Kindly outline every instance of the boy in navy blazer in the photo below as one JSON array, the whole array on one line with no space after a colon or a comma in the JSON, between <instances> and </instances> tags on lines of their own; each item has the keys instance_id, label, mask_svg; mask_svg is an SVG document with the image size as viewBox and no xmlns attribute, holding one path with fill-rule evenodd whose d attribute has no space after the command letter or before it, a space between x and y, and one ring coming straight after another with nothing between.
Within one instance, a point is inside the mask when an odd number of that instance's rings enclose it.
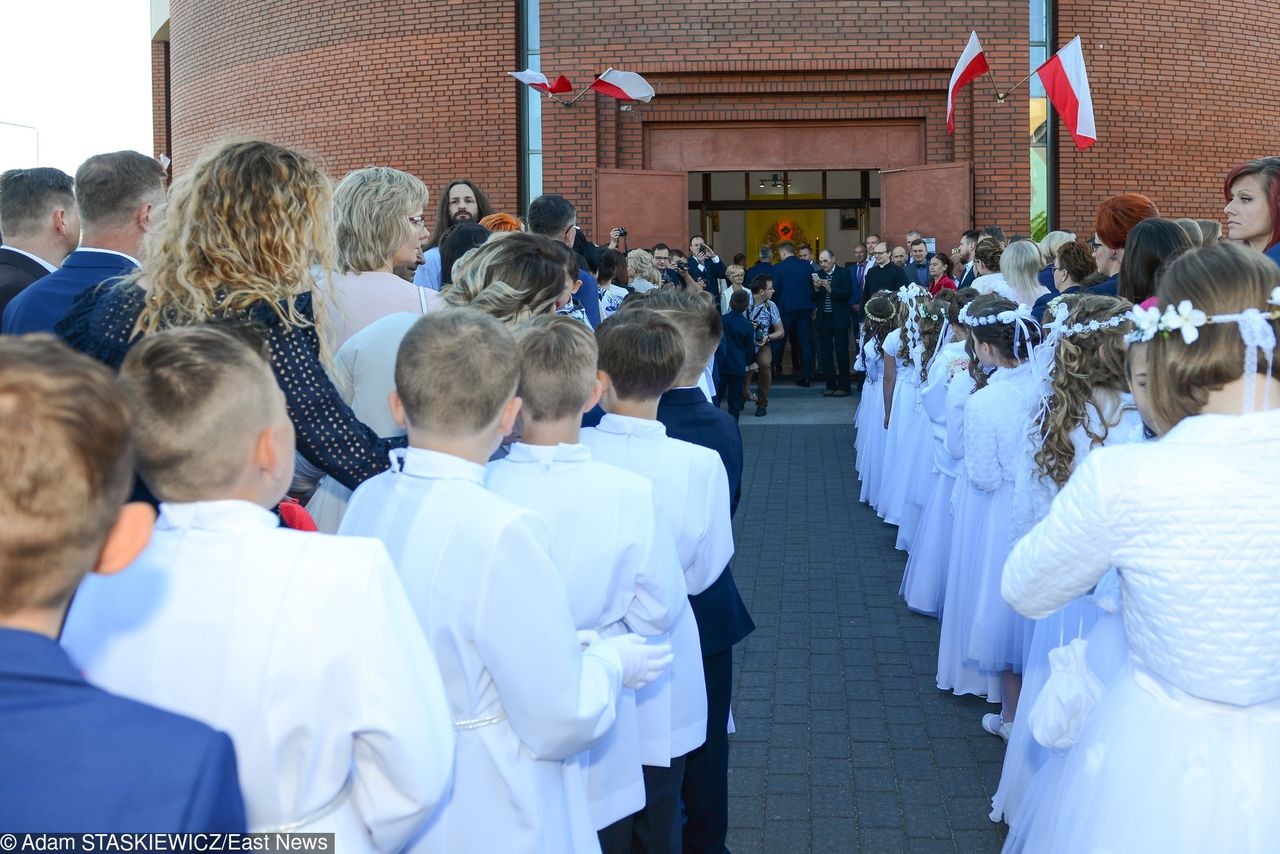
<instances>
[{"instance_id":1,"label":"boy in navy blazer","mask_svg":"<svg viewBox=\"0 0 1280 854\"><path fill-rule=\"evenodd\" d=\"M690 600L700 634L708 703L707 743L687 755L683 791L687 820L683 829L683 852L724 852L728 825L728 724L732 687L732 647L756 628L734 583L731 567L726 567L715 583ZM715 450L720 456L729 478L731 516L736 510L741 490L743 445L737 424L727 413L712 406L696 385L702 370L721 340L723 321L709 295L683 291L663 291L635 304L637 310L654 310L678 328L686 346L686 362L673 388L661 396L656 417L666 428L668 436Z\"/></svg>"},{"instance_id":2,"label":"boy in navy blazer","mask_svg":"<svg viewBox=\"0 0 1280 854\"><path fill-rule=\"evenodd\" d=\"M132 419L125 397L106 368L45 336L0 338L0 486L0 693L0 832L244 832L246 820L230 738L198 722L109 694L87 683L56 641L73 592L87 571L113 572L126 567L147 543L155 513L147 505L123 504L133 484Z\"/></svg>"},{"instance_id":3,"label":"boy in navy blazer","mask_svg":"<svg viewBox=\"0 0 1280 854\"><path fill-rule=\"evenodd\" d=\"M726 401L729 415L737 422L741 413L746 382L746 365L754 356L754 329L746 314L750 301L749 293L745 290L739 290L730 297L730 311L722 315L723 329L718 363L720 367L721 399Z\"/></svg>"}]
</instances>

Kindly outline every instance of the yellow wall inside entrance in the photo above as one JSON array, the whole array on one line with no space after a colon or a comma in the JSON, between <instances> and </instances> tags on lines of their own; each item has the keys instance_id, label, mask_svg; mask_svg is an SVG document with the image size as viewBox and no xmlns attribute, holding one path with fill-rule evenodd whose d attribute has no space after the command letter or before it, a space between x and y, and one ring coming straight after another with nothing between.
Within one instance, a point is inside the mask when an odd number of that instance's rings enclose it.
<instances>
[{"instance_id":1,"label":"yellow wall inside entrance","mask_svg":"<svg viewBox=\"0 0 1280 854\"><path fill-rule=\"evenodd\" d=\"M746 254L749 259L757 258L759 248L764 245L775 246L788 239L797 244L808 243L813 250L815 259L820 249L826 247L826 212L821 209L802 210L746 210Z\"/></svg>"}]
</instances>

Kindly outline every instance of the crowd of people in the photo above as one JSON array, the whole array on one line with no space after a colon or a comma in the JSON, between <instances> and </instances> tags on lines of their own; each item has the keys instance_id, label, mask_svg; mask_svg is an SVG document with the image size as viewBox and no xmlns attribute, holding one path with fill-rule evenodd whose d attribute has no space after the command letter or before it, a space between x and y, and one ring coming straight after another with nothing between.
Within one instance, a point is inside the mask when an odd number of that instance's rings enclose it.
<instances>
[{"instance_id":1,"label":"crowd of people","mask_svg":"<svg viewBox=\"0 0 1280 854\"><path fill-rule=\"evenodd\" d=\"M936 683L943 691L982 697L998 708L973 723L1008 743L990 818L1008 823L1007 852L1270 850L1280 826L1270 805L1280 790L1280 544L1275 508L1280 501L1280 366L1274 360L1280 321L1280 158L1265 158L1231 171L1224 183L1226 225L1163 218L1148 196L1128 192L1101 203L1089 245L1069 233L1005 243L1000 233L966 232L960 244L961 286L930 291L922 278L866 295L858 364L866 378L856 418L856 456L862 499L897 530L896 546L909 554L899 592L910 609L941 621Z\"/></svg>"},{"instance_id":2,"label":"crowd of people","mask_svg":"<svg viewBox=\"0 0 1280 854\"><path fill-rule=\"evenodd\" d=\"M0 675L0 828L44 831L277 830L336 833L340 850L722 852L727 830L732 648L754 629L729 567L744 451L734 418L713 405L717 360L739 401L754 337L740 293L726 314L704 286L625 287L667 265L584 243L569 200L543 195L520 217L495 211L472 181L446 186L432 232L429 189L415 176L382 166L355 170L335 183L301 152L257 140L214 146L168 188L160 163L132 151L91 157L72 178L54 169L15 170L0 176L0 291L6 300L0 357ZM693 245L694 268L716 273L714 252Z\"/></svg>"},{"instance_id":3,"label":"crowd of people","mask_svg":"<svg viewBox=\"0 0 1280 854\"><path fill-rule=\"evenodd\" d=\"M774 369L789 348L794 381L843 398L862 380L855 435L862 492L910 553L901 589L909 608L941 619L938 687L1000 705L980 725L1009 744L992 816L1010 823L1010 850L1260 850L1280 833L1269 799L1280 794L1280 541L1275 532L1280 371L1273 358L1280 311L1280 157L1249 162L1225 179L1226 224L1162 218L1149 197L1128 192L1100 204L1091 241L1058 231L1037 242L976 229L940 253L915 231L897 248L871 235L849 263L785 242L727 265L704 239L621 252L622 227L601 247L584 238L569 199L544 194L521 217L495 210L474 181L450 181L435 203L422 180L390 167L359 168L335 183L305 154L270 142L234 141L214 146L169 187L160 163L133 151L93 156L73 176L40 167L0 175L0 517L0 827L35 830L298 830L335 832L343 850L725 851L733 647L754 629L730 569L744 454L736 419L751 395L764 416Z\"/></svg>"}]
</instances>

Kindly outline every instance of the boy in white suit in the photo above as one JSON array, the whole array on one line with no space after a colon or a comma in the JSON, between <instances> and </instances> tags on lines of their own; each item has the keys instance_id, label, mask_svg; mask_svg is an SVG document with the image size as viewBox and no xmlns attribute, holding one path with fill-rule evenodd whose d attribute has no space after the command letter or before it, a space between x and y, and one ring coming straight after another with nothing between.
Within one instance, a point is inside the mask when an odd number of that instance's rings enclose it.
<instances>
[{"instance_id":1,"label":"boy in white suit","mask_svg":"<svg viewBox=\"0 0 1280 854\"><path fill-rule=\"evenodd\" d=\"M728 478L724 466L715 451L668 437L664 425L656 420L658 402L677 377L686 356L680 334L672 324L651 312L622 312L606 320L597 331L598 365L605 388L601 402L606 414L597 427L583 430L580 438L595 458L643 475L652 481L657 527L673 535L688 595L700 594L715 582L733 554ZM635 819L634 840L641 850L682 850L679 802L685 755L706 741L707 701L697 625L690 609L680 615L670 633L675 656L669 680L637 693L647 798L645 810Z\"/></svg>"},{"instance_id":2,"label":"boy in white suit","mask_svg":"<svg viewBox=\"0 0 1280 854\"><path fill-rule=\"evenodd\" d=\"M495 319L476 310L457 308L422 317L405 335L397 357L392 410L408 431L409 448L394 452L392 470L367 481L354 494L339 532L375 536L388 545L419 621L436 651L458 740L455 782L449 798L429 823L420 848L432 852L595 852L599 846L582 786L567 786L564 761L589 748L612 727L620 688L640 686L657 677L670 661L670 647L648 646L636 634L621 634L581 648L564 582L549 558L546 527L537 517L484 488L484 464L513 426L522 404L515 394L520 373L519 354L512 333Z\"/></svg>"},{"instance_id":3,"label":"boy in white suit","mask_svg":"<svg viewBox=\"0 0 1280 854\"><path fill-rule=\"evenodd\" d=\"M582 414L595 406L603 390L596 371L597 349L592 330L572 318L545 316L526 321L517 331L521 362L522 436L504 459L489 463L486 482L494 492L537 513L554 533L550 545L551 560L564 578L576 627L606 637L628 631L661 639L687 605L684 580L675 557L674 542L666 528L655 531L652 486L646 478L594 460L579 439ZM593 822L605 853L631 850L631 823L623 820L642 809L645 801L634 692L626 688L620 695L616 725L579 761L586 773ZM589 496L600 520L587 537L574 535L584 496Z\"/></svg>"},{"instance_id":4,"label":"boy in white suit","mask_svg":"<svg viewBox=\"0 0 1280 854\"><path fill-rule=\"evenodd\" d=\"M126 358L119 377L136 415L139 472L161 503L156 533L138 561L116 576L87 578L76 594L61 641L91 680L121 694L199 719L227 732L235 743L250 830L334 832L343 851L396 850L409 840L447 790L452 770L454 739L439 673L384 547L376 541L283 530L273 512L291 482L294 456L293 428L262 344L239 332L208 326L173 330L146 337Z\"/></svg>"}]
</instances>

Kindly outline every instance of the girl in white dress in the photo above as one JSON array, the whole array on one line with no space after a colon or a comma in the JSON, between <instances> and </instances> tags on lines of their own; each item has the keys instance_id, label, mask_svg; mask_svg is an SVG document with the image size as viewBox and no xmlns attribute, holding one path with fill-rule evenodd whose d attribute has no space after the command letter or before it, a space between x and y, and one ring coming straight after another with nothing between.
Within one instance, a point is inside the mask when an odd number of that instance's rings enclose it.
<instances>
[{"instance_id":1,"label":"girl in white dress","mask_svg":"<svg viewBox=\"0 0 1280 854\"><path fill-rule=\"evenodd\" d=\"M943 343L943 333L950 339L950 326L947 313L949 302L921 303L917 310L914 360L919 367L913 434L907 437L903 449L908 458L904 471L906 482L906 495L900 519L896 547L900 550L912 552L922 509L934 482L934 465L930 452L932 448L932 423L923 405L923 390L930 377L929 366Z\"/></svg>"},{"instance_id":2,"label":"girl in white dress","mask_svg":"<svg viewBox=\"0 0 1280 854\"><path fill-rule=\"evenodd\" d=\"M1021 535L1046 514L1053 497L1092 449L1142 439L1142 422L1129 391L1124 368L1126 335L1131 329L1129 301L1101 295L1070 295L1045 315L1053 317L1044 347L1052 347L1053 369L1048 401L1032 434L1030 470L1016 488L1014 518L1015 535ZM1013 726L999 787L993 799L992 819L1017 824L1023 797L1035 773L1048 757L1048 750L1034 738L1027 717L1050 673L1049 652L1084 636L1098 619L1099 611L1092 595L1085 595L1050 616L1035 622L1019 700L1024 713L1017 716Z\"/></svg>"},{"instance_id":3,"label":"girl in white dress","mask_svg":"<svg viewBox=\"0 0 1280 854\"><path fill-rule=\"evenodd\" d=\"M1117 567L1130 659L1094 710L1070 754L1056 808L1039 810L1025 835L1027 851L1261 852L1274 850L1280 828L1280 616L1280 409L1280 367L1273 359L1280 314L1276 266L1243 248L1222 244L1185 253L1167 264L1157 289L1158 306L1134 312L1135 335L1145 340L1153 427L1161 440L1098 450L1080 464L1041 522L1016 546L1005 567L1003 593L1027 617L1045 617L1093 587L1113 567Z\"/></svg>"},{"instance_id":4,"label":"girl in white dress","mask_svg":"<svg viewBox=\"0 0 1280 854\"><path fill-rule=\"evenodd\" d=\"M958 532L948 579L948 590L954 578L965 601L959 616L963 621L958 632L945 630L953 614L944 614L944 643L951 639L946 651L980 673L998 676L1001 682L1002 714L983 717L984 729L1006 738L1015 713L1025 645L1030 641L1030 624L1015 614L1000 597L999 574L1012 543L1010 521L1017 468L1022 456L1027 427L1039 397L1039 385L1029 363L1030 350L1039 339L1038 327L1031 318L1029 307L992 294L977 298L965 310L972 354L983 367L996 369L984 387L975 392L964 409L965 468L968 479L967 495L960 498L974 509L965 521L972 529Z\"/></svg>"},{"instance_id":5,"label":"girl in white dress","mask_svg":"<svg viewBox=\"0 0 1280 854\"><path fill-rule=\"evenodd\" d=\"M931 312L947 312L946 340L928 365L926 382L921 392L922 405L930 420L933 470L899 593L910 609L931 616L939 616L942 610L952 529L952 497L955 487L958 462L947 446L947 402L950 386L958 376L966 387L970 384L966 346L967 333L958 320L959 312L967 302L954 291L942 291L930 308Z\"/></svg>"},{"instance_id":6,"label":"girl in white dress","mask_svg":"<svg viewBox=\"0 0 1280 854\"><path fill-rule=\"evenodd\" d=\"M884 366L883 343L895 324L895 308L888 294L873 296L866 304L858 366L866 375L855 418L856 428L856 464L861 483L860 500L874 505L878 499L887 431L884 426L884 397L882 393Z\"/></svg>"},{"instance_id":7,"label":"girl in white dress","mask_svg":"<svg viewBox=\"0 0 1280 854\"><path fill-rule=\"evenodd\" d=\"M897 525L901 522L909 483L919 457L920 441L926 430L925 418L918 408L920 349L918 326L919 307L926 304L927 293L917 286L909 285L898 290L898 328L887 337L884 345L885 359L884 395L886 408L884 425L887 430L883 481L877 512L890 524Z\"/></svg>"}]
</instances>

